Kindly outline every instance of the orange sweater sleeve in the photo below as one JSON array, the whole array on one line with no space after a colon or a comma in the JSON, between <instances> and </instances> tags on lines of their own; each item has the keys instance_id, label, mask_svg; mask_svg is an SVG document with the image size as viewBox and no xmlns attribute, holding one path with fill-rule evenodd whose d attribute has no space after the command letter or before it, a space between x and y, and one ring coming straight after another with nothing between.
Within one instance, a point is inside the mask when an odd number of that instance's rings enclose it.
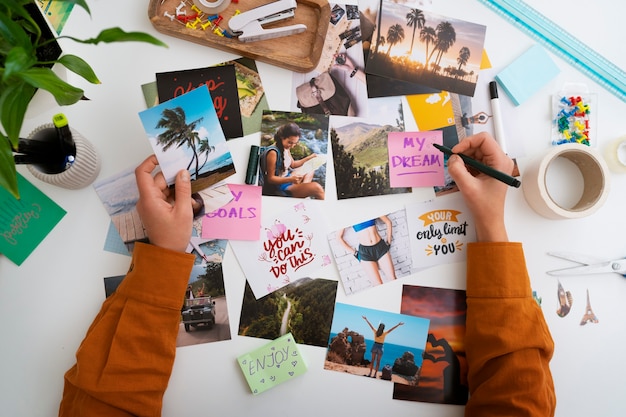
<instances>
[{"instance_id":1,"label":"orange sweater sleeve","mask_svg":"<svg viewBox=\"0 0 626 417\"><path fill-rule=\"evenodd\" d=\"M103 304L101 310L90 327L76 354L76 364L66 373L64 390L58 416L160 416L163 395L167 386L174 362L181 307L194 259L192 255L176 252L150 245L137 243L135 247L129 272L116 291Z\"/></svg>"},{"instance_id":2,"label":"orange sweater sleeve","mask_svg":"<svg viewBox=\"0 0 626 417\"><path fill-rule=\"evenodd\" d=\"M468 246L467 269L467 321L465 338L470 396L465 412L465 416L554 416L556 402L552 376L548 365L555 347L540 307L533 298L521 243L501 243L473 243Z\"/></svg>"}]
</instances>

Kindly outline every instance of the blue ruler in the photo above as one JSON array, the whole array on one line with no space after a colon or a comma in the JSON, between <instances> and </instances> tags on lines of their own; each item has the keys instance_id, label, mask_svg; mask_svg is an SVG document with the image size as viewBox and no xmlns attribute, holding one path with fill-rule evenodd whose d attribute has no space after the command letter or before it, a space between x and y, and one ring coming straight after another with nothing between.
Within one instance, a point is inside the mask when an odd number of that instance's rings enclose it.
<instances>
[{"instance_id":1,"label":"blue ruler","mask_svg":"<svg viewBox=\"0 0 626 417\"><path fill-rule=\"evenodd\" d=\"M550 20L522 1L518 0L478 0L542 43L550 50L591 78L626 103L626 72L593 50Z\"/></svg>"}]
</instances>

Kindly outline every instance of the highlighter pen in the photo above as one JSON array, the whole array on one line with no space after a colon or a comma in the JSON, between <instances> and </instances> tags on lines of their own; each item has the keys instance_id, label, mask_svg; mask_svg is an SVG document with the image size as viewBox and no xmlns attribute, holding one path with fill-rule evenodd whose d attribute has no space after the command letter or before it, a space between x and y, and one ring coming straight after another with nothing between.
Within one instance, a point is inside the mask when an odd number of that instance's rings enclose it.
<instances>
[{"instance_id":1,"label":"highlighter pen","mask_svg":"<svg viewBox=\"0 0 626 417\"><path fill-rule=\"evenodd\" d=\"M75 160L76 152L76 146L66 117L63 113L55 114L52 119L56 130L58 139L61 147L61 153L60 155L62 163L61 167L61 172L69 168Z\"/></svg>"},{"instance_id":2,"label":"highlighter pen","mask_svg":"<svg viewBox=\"0 0 626 417\"><path fill-rule=\"evenodd\" d=\"M495 139L498 143L503 151L508 154L506 144L504 132L504 128L502 120L502 116L498 94L497 83L496 81L490 81L489 84L489 89L493 118Z\"/></svg>"},{"instance_id":3,"label":"highlighter pen","mask_svg":"<svg viewBox=\"0 0 626 417\"><path fill-rule=\"evenodd\" d=\"M66 116L62 113L58 113L51 118L56 129L57 135L63 151L65 157L70 157L68 156L76 157L76 146L74 141L72 135Z\"/></svg>"},{"instance_id":4,"label":"highlighter pen","mask_svg":"<svg viewBox=\"0 0 626 417\"><path fill-rule=\"evenodd\" d=\"M433 144L433 146L448 156L455 155L455 154L462 158L465 164L489 176L515 188L519 188L521 184L519 180L511 176L486 165L463 154L453 152L450 148L437 144Z\"/></svg>"}]
</instances>

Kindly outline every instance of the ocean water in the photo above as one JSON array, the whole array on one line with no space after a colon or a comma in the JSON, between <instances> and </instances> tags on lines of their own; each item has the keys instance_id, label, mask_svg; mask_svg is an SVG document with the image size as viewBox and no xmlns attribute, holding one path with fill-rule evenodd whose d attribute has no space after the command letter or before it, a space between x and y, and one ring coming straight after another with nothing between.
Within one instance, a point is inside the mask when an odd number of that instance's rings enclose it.
<instances>
[{"instance_id":1,"label":"ocean water","mask_svg":"<svg viewBox=\"0 0 626 417\"><path fill-rule=\"evenodd\" d=\"M394 361L398 358L402 356L404 352L409 351L413 353L416 365L421 367L423 359L422 356L424 349L394 344L389 342L385 342L383 348L383 355L381 361L380 370L386 364L393 366ZM366 352L364 358L371 361L371 348L374 342L373 340L365 339L366 347ZM336 336L336 333L330 335L329 342Z\"/></svg>"},{"instance_id":2,"label":"ocean water","mask_svg":"<svg viewBox=\"0 0 626 417\"><path fill-rule=\"evenodd\" d=\"M225 166L232 164L233 162L230 152L227 152L212 160L209 160L200 172L208 172L213 171ZM203 161L203 157L201 157L201 162Z\"/></svg>"}]
</instances>

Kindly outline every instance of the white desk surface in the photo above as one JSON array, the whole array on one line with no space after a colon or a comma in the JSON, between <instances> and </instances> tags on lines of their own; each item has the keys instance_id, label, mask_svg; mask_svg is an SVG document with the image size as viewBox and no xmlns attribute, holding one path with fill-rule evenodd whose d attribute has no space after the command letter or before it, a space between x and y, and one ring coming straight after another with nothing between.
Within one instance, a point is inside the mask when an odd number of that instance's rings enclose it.
<instances>
[{"instance_id":1,"label":"white desk surface","mask_svg":"<svg viewBox=\"0 0 626 417\"><path fill-rule=\"evenodd\" d=\"M64 218L20 268L0 256L0 413L5 416L56 416L63 387L63 373L73 364L75 351L104 299L103 277L126 273L130 258L102 250L110 220L92 187L72 192L39 182L24 169L19 170L68 212ZM564 264L546 255L549 250L572 250L602 257L626 256L625 174L611 174L611 192L604 206L596 214L577 220L548 220L535 213L526 203L521 189L509 190L506 215L511 239L523 242L533 287L543 298L543 309L556 344L552 366L558 399L557 416L626 416L626 363L623 359L623 347L626 343L626 279L614 274L561 278L576 300L568 317L557 317L557 280L545 273ZM223 264L232 340L180 348L164 403L164 416L195 415L286 415L292 411L304 416L325 414L346 415L416 415L463 416L463 407L392 400L392 384L375 383L323 369L324 348L302 346L310 368L304 376L257 396L251 395L234 357L263 344L265 340L236 336L245 278L229 245ZM54 106L26 120L23 136L61 110L66 113L73 127L94 143L104 159L100 179L137 164L152 152L136 112L145 108L140 85L153 80L156 72L202 67L236 58L232 55L156 33L147 18L147 1L90 1L92 19L79 9L71 16L64 32L81 38L95 35L102 28L115 26L154 33L169 44L169 49L133 44L90 46L67 43L65 49L90 61L103 83L94 87L69 74L68 79L83 85L91 101L61 109ZM555 80L518 108L503 100L509 140L521 142L526 155L517 159L523 172L530 159L541 157L549 148L550 96L565 82L584 82L598 95L598 149L626 133L623 123L626 105L559 58L554 59L562 71ZM623 28L626 3L609 0L586 1L580 0L529 1L531 5L566 27L620 67L626 68ZM536 42L475 0L433 0L433 11L487 25L486 49L496 72ZM397 312L403 283L464 289L464 263L432 268L390 284L347 297L339 286L337 301ZM325 204L331 231L350 224L357 209L360 218L392 212L418 196L369 197L365 206L361 200L337 202L330 183ZM284 85L288 71L258 63L271 109L288 109L290 96ZM229 141L238 173L233 181L243 183L249 146L258 139L253 136ZM600 323L579 326L584 312L586 288L590 290L592 305ZM487 77L482 78L477 89L486 88Z\"/></svg>"}]
</instances>

